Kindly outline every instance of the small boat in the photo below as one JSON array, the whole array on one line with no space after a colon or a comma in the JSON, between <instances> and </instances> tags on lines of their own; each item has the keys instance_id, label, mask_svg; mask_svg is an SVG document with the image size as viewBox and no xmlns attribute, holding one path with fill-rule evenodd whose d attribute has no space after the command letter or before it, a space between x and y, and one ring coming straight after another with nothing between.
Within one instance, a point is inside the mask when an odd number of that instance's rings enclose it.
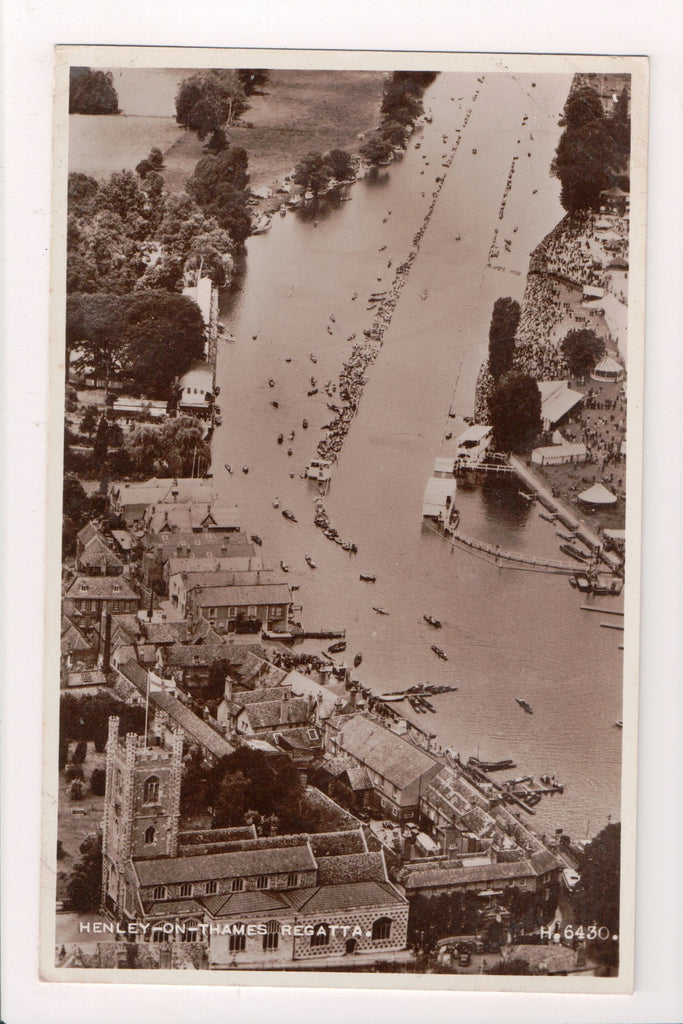
<instances>
[{"instance_id":1,"label":"small boat","mask_svg":"<svg viewBox=\"0 0 683 1024\"><path fill-rule=\"evenodd\" d=\"M285 562L281 560L280 563L280 567L283 572L288 573L289 571L289 567Z\"/></svg>"},{"instance_id":2,"label":"small boat","mask_svg":"<svg viewBox=\"0 0 683 1024\"><path fill-rule=\"evenodd\" d=\"M337 653L346 650L346 643L343 639L330 645L327 649L328 653Z\"/></svg>"},{"instance_id":3,"label":"small boat","mask_svg":"<svg viewBox=\"0 0 683 1024\"><path fill-rule=\"evenodd\" d=\"M273 378L269 378L268 383L269 387L273 388L275 386L275 382Z\"/></svg>"},{"instance_id":4,"label":"small boat","mask_svg":"<svg viewBox=\"0 0 683 1024\"><path fill-rule=\"evenodd\" d=\"M273 502L273 508L277 509L278 507L279 509L279 499L276 498Z\"/></svg>"},{"instance_id":5,"label":"small boat","mask_svg":"<svg viewBox=\"0 0 683 1024\"><path fill-rule=\"evenodd\" d=\"M363 657L362 653L360 652L355 655L354 659L353 664L356 668L361 664Z\"/></svg>"},{"instance_id":6,"label":"small boat","mask_svg":"<svg viewBox=\"0 0 683 1024\"><path fill-rule=\"evenodd\" d=\"M214 416L214 421L215 425L220 426L222 423L222 418L219 414Z\"/></svg>"},{"instance_id":7,"label":"small boat","mask_svg":"<svg viewBox=\"0 0 683 1024\"><path fill-rule=\"evenodd\" d=\"M521 708L522 707L525 712L529 714L533 714L533 710L530 706L524 699L518 697L514 698Z\"/></svg>"},{"instance_id":8,"label":"small boat","mask_svg":"<svg viewBox=\"0 0 683 1024\"><path fill-rule=\"evenodd\" d=\"M225 467L224 467L229 474L232 475L233 471L230 465L229 464L225 464Z\"/></svg>"},{"instance_id":9,"label":"small boat","mask_svg":"<svg viewBox=\"0 0 683 1024\"><path fill-rule=\"evenodd\" d=\"M314 364L317 363L317 359L315 355L312 352L310 355L310 359Z\"/></svg>"},{"instance_id":10,"label":"small boat","mask_svg":"<svg viewBox=\"0 0 683 1024\"><path fill-rule=\"evenodd\" d=\"M548 522L553 523L555 522L555 514L550 515L543 512L539 512L540 517Z\"/></svg>"},{"instance_id":11,"label":"small boat","mask_svg":"<svg viewBox=\"0 0 683 1024\"><path fill-rule=\"evenodd\" d=\"M360 580L373 583L376 582L376 575L369 573L360 573Z\"/></svg>"},{"instance_id":12,"label":"small boat","mask_svg":"<svg viewBox=\"0 0 683 1024\"><path fill-rule=\"evenodd\" d=\"M287 509L283 509L282 512L283 517L293 522L297 522L297 520L293 513Z\"/></svg>"},{"instance_id":13,"label":"small boat","mask_svg":"<svg viewBox=\"0 0 683 1024\"><path fill-rule=\"evenodd\" d=\"M468 766L472 766L477 768L482 771L489 772L495 772L505 770L514 769L516 766L512 759L505 759L493 762L483 761L473 756L468 759Z\"/></svg>"},{"instance_id":14,"label":"small boat","mask_svg":"<svg viewBox=\"0 0 683 1024\"><path fill-rule=\"evenodd\" d=\"M298 591L300 589L300 585L296 584L291 584L290 586L290 590L294 591Z\"/></svg>"},{"instance_id":15,"label":"small boat","mask_svg":"<svg viewBox=\"0 0 683 1024\"><path fill-rule=\"evenodd\" d=\"M277 441L278 444L282 444L284 440L284 437L282 433L281 432L278 436Z\"/></svg>"},{"instance_id":16,"label":"small boat","mask_svg":"<svg viewBox=\"0 0 683 1024\"><path fill-rule=\"evenodd\" d=\"M271 404L275 409L279 408L279 403L277 400L273 400L272 402L271 400Z\"/></svg>"},{"instance_id":17,"label":"small boat","mask_svg":"<svg viewBox=\"0 0 683 1024\"><path fill-rule=\"evenodd\" d=\"M473 148L472 151L472 155L477 155L477 148Z\"/></svg>"},{"instance_id":18,"label":"small boat","mask_svg":"<svg viewBox=\"0 0 683 1024\"><path fill-rule=\"evenodd\" d=\"M455 240L458 241L462 240L461 239L461 235L460 234L456 234L455 236Z\"/></svg>"},{"instance_id":19,"label":"small boat","mask_svg":"<svg viewBox=\"0 0 683 1024\"><path fill-rule=\"evenodd\" d=\"M302 424L303 429L307 429L308 427L308 423L307 419L303 419Z\"/></svg>"},{"instance_id":20,"label":"small boat","mask_svg":"<svg viewBox=\"0 0 683 1024\"><path fill-rule=\"evenodd\" d=\"M290 448L287 449L287 454L288 456L292 456L293 452L294 451Z\"/></svg>"},{"instance_id":21,"label":"small boat","mask_svg":"<svg viewBox=\"0 0 683 1024\"><path fill-rule=\"evenodd\" d=\"M436 628L441 628L441 622L433 616L429 615L423 615L423 619L429 624Z\"/></svg>"},{"instance_id":22,"label":"small boat","mask_svg":"<svg viewBox=\"0 0 683 1024\"><path fill-rule=\"evenodd\" d=\"M329 318L331 322L335 323L336 321L336 320L333 314L332 315L331 313Z\"/></svg>"},{"instance_id":23,"label":"small boat","mask_svg":"<svg viewBox=\"0 0 683 1024\"><path fill-rule=\"evenodd\" d=\"M621 720L617 720L614 724L616 728L623 729L623 721Z\"/></svg>"},{"instance_id":24,"label":"small boat","mask_svg":"<svg viewBox=\"0 0 683 1024\"><path fill-rule=\"evenodd\" d=\"M249 473L249 467L246 465L245 464L242 468L242 470L245 475Z\"/></svg>"},{"instance_id":25,"label":"small boat","mask_svg":"<svg viewBox=\"0 0 683 1024\"><path fill-rule=\"evenodd\" d=\"M535 500L535 496L523 491L519 491L519 496L525 500L530 503Z\"/></svg>"},{"instance_id":26,"label":"small boat","mask_svg":"<svg viewBox=\"0 0 683 1024\"><path fill-rule=\"evenodd\" d=\"M310 397L318 393L318 389L316 388L310 388L307 393L308 397Z\"/></svg>"},{"instance_id":27,"label":"small boat","mask_svg":"<svg viewBox=\"0 0 683 1024\"><path fill-rule=\"evenodd\" d=\"M358 295L358 293L356 292L352 295L351 300L354 301L357 299Z\"/></svg>"},{"instance_id":28,"label":"small boat","mask_svg":"<svg viewBox=\"0 0 683 1024\"><path fill-rule=\"evenodd\" d=\"M214 389L214 393L217 398L220 394L220 390L221 390L219 385L216 385Z\"/></svg>"},{"instance_id":29,"label":"small boat","mask_svg":"<svg viewBox=\"0 0 683 1024\"><path fill-rule=\"evenodd\" d=\"M381 615L389 615L388 611L382 608L377 606L373 606L373 610L377 613Z\"/></svg>"},{"instance_id":30,"label":"small boat","mask_svg":"<svg viewBox=\"0 0 683 1024\"><path fill-rule=\"evenodd\" d=\"M251 540L260 547L262 544L262 540L258 535L254 534L252 535L251 536Z\"/></svg>"},{"instance_id":31,"label":"small boat","mask_svg":"<svg viewBox=\"0 0 683 1024\"><path fill-rule=\"evenodd\" d=\"M447 661L448 657L442 649L435 645L431 645L432 651L441 659Z\"/></svg>"},{"instance_id":32,"label":"small boat","mask_svg":"<svg viewBox=\"0 0 683 1024\"><path fill-rule=\"evenodd\" d=\"M316 564L310 556L306 555L305 560L311 569L315 569L317 567Z\"/></svg>"}]
</instances>

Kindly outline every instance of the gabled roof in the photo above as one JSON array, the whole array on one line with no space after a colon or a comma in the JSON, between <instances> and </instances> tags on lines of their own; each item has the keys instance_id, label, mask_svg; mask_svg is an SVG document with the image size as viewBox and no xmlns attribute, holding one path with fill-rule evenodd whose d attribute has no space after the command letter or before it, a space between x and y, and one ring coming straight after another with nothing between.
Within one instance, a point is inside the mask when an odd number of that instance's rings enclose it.
<instances>
[{"instance_id":1,"label":"gabled roof","mask_svg":"<svg viewBox=\"0 0 683 1024\"><path fill-rule=\"evenodd\" d=\"M330 884L351 883L363 881L372 881L383 882L388 880L383 855L380 850L374 853L357 853L325 857L318 857L318 872L317 879L320 884Z\"/></svg>"},{"instance_id":2,"label":"gabled roof","mask_svg":"<svg viewBox=\"0 0 683 1024\"><path fill-rule=\"evenodd\" d=\"M474 883L481 882L485 883L517 878L536 877L537 873L529 859L524 858L516 861L491 863L486 865L460 866L449 866L446 862L443 867L431 867L420 870L418 866L413 871L413 865L409 865L404 887L410 889Z\"/></svg>"},{"instance_id":3,"label":"gabled roof","mask_svg":"<svg viewBox=\"0 0 683 1024\"><path fill-rule=\"evenodd\" d=\"M309 717L309 704L307 698L291 698L285 700L260 702L246 705L239 714L246 717L253 729L276 728L280 725L288 725L301 724L307 722Z\"/></svg>"},{"instance_id":4,"label":"gabled roof","mask_svg":"<svg viewBox=\"0 0 683 1024\"><path fill-rule=\"evenodd\" d=\"M206 667L221 659L229 660L226 653L227 645L223 643L215 643L187 644L173 643L160 648L159 653L165 667Z\"/></svg>"},{"instance_id":5,"label":"gabled roof","mask_svg":"<svg viewBox=\"0 0 683 1024\"><path fill-rule=\"evenodd\" d=\"M135 861L135 867L141 886L240 877L250 877L262 874L288 873L315 869L316 863L308 845L303 844L298 846L261 849L224 853L202 855L194 857L164 858Z\"/></svg>"},{"instance_id":6,"label":"gabled roof","mask_svg":"<svg viewBox=\"0 0 683 1024\"><path fill-rule=\"evenodd\" d=\"M201 607L243 606L284 605L291 603L291 594L288 587L283 584L270 585L206 587L193 590L197 604Z\"/></svg>"},{"instance_id":7,"label":"gabled roof","mask_svg":"<svg viewBox=\"0 0 683 1024\"><path fill-rule=\"evenodd\" d=\"M569 388L567 381L561 380L538 382L538 387L541 394L542 405L541 414L543 420L548 421L551 425L557 422L579 402L584 399L584 395Z\"/></svg>"},{"instance_id":8,"label":"gabled roof","mask_svg":"<svg viewBox=\"0 0 683 1024\"><path fill-rule=\"evenodd\" d=\"M377 908L378 910L394 906L403 905L407 902L389 882L379 882L373 880L338 884L326 884L310 889L293 890L288 893L288 897L298 910L308 914L321 914L333 912L352 912L358 910Z\"/></svg>"},{"instance_id":9,"label":"gabled roof","mask_svg":"<svg viewBox=\"0 0 683 1024\"><path fill-rule=\"evenodd\" d=\"M240 529L226 534L182 532L156 534L147 537L145 544L147 549L159 551L162 563L171 558L178 558L248 556L255 554L255 546Z\"/></svg>"},{"instance_id":10,"label":"gabled roof","mask_svg":"<svg viewBox=\"0 0 683 1024\"><path fill-rule=\"evenodd\" d=\"M196 571L189 571L181 566L180 571L187 591L200 586L204 589L242 587L261 587L267 585L287 585L281 573L259 569L240 571L227 567L220 570Z\"/></svg>"},{"instance_id":11,"label":"gabled roof","mask_svg":"<svg viewBox=\"0 0 683 1024\"><path fill-rule=\"evenodd\" d=\"M272 891L259 890L255 891L245 891L232 894L211 896L202 898L201 902L212 917L225 916L235 917L244 914L259 913L263 914L288 908L290 904L284 896Z\"/></svg>"},{"instance_id":12,"label":"gabled roof","mask_svg":"<svg viewBox=\"0 0 683 1024\"><path fill-rule=\"evenodd\" d=\"M77 576L68 587L65 597L72 598L126 600L140 600L138 595L123 577L93 576Z\"/></svg>"},{"instance_id":13,"label":"gabled roof","mask_svg":"<svg viewBox=\"0 0 683 1024\"><path fill-rule=\"evenodd\" d=\"M90 521L78 531L77 538L81 545L85 547L90 541L96 537L99 537L99 532L96 526Z\"/></svg>"},{"instance_id":14,"label":"gabled roof","mask_svg":"<svg viewBox=\"0 0 683 1024\"><path fill-rule=\"evenodd\" d=\"M90 539L84 548L77 557L77 563L79 567L99 568L114 569L123 568L123 563L118 557L106 544L99 535Z\"/></svg>"},{"instance_id":15,"label":"gabled roof","mask_svg":"<svg viewBox=\"0 0 683 1024\"><path fill-rule=\"evenodd\" d=\"M362 829L353 829L338 832L316 833L310 834L308 838L313 852L316 858L336 856L367 852L367 846Z\"/></svg>"},{"instance_id":16,"label":"gabled roof","mask_svg":"<svg viewBox=\"0 0 683 1024\"><path fill-rule=\"evenodd\" d=\"M352 715L341 725L337 739L340 747L366 766L377 772L400 789L404 788L424 773L436 767L438 762L421 749L373 721L361 715Z\"/></svg>"}]
</instances>

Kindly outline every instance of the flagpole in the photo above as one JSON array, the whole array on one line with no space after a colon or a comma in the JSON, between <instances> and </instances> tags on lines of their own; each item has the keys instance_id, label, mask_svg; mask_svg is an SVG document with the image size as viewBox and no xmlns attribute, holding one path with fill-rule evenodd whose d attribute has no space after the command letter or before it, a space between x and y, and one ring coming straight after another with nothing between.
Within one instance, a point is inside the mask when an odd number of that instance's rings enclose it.
<instances>
[{"instance_id":1,"label":"flagpole","mask_svg":"<svg viewBox=\"0 0 683 1024\"><path fill-rule=\"evenodd\" d=\"M145 750L147 747L148 718L149 708L150 680L150 671L148 667L147 674L146 701L145 714Z\"/></svg>"}]
</instances>

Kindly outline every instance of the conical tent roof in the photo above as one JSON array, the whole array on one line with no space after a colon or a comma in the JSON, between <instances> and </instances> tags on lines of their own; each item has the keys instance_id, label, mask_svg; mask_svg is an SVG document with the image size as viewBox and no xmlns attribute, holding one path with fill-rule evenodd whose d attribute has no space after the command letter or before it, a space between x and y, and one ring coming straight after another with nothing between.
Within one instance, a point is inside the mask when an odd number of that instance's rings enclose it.
<instances>
[{"instance_id":1,"label":"conical tent roof","mask_svg":"<svg viewBox=\"0 0 683 1024\"><path fill-rule=\"evenodd\" d=\"M600 505L612 504L617 501L617 497L611 492L601 483L596 483L578 496L581 501L591 504L602 504Z\"/></svg>"},{"instance_id":2,"label":"conical tent roof","mask_svg":"<svg viewBox=\"0 0 683 1024\"><path fill-rule=\"evenodd\" d=\"M595 370L604 373L620 373L624 370L620 363L610 356L606 356L596 365Z\"/></svg>"}]
</instances>

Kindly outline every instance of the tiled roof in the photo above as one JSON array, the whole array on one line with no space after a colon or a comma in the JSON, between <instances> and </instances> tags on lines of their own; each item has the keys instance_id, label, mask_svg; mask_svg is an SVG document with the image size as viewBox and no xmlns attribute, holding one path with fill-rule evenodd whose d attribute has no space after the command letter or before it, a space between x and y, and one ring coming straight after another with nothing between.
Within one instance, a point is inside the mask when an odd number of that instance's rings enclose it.
<instances>
[{"instance_id":1,"label":"tiled roof","mask_svg":"<svg viewBox=\"0 0 683 1024\"><path fill-rule=\"evenodd\" d=\"M123 577L91 576L77 576L71 583L66 592L66 596L71 599L86 598L84 599L140 600L137 594Z\"/></svg>"},{"instance_id":2,"label":"tiled roof","mask_svg":"<svg viewBox=\"0 0 683 1024\"><path fill-rule=\"evenodd\" d=\"M405 889L410 889L434 887L482 882L486 883L509 879L535 877L536 873L530 861L525 858L514 862L496 863L466 867L454 867L432 868L411 870L412 866L408 867L408 874L405 883Z\"/></svg>"},{"instance_id":3,"label":"tiled roof","mask_svg":"<svg viewBox=\"0 0 683 1024\"><path fill-rule=\"evenodd\" d=\"M285 699L292 694L288 687L264 687L248 691L241 691L233 695L233 703L241 707L245 707L256 703L278 701Z\"/></svg>"},{"instance_id":4,"label":"tiled roof","mask_svg":"<svg viewBox=\"0 0 683 1024\"><path fill-rule=\"evenodd\" d=\"M304 727L278 727L276 732L273 733L273 737L277 742L286 747L310 751L311 750L319 750L323 744L322 735L317 727L309 725Z\"/></svg>"},{"instance_id":5,"label":"tiled roof","mask_svg":"<svg viewBox=\"0 0 683 1024\"><path fill-rule=\"evenodd\" d=\"M360 791L372 788L372 782L366 769L354 766L346 768L343 773L347 776L351 789L355 791Z\"/></svg>"},{"instance_id":6,"label":"tiled roof","mask_svg":"<svg viewBox=\"0 0 683 1024\"><path fill-rule=\"evenodd\" d=\"M171 694L154 691L150 695L150 701L158 708L166 712L176 725L180 726L184 730L188 737L194 740L216 757L220 758L234 752L235 747L187 707Z\"/></svg>"},{"instance_id":7,"label":"tiled roof","mask_svg":"<svg viewBox=\"0 0 683 1024\"><path fill-rule=\"evenodd\" d=\"M92 538L78 556L77 561L79 567L90 567L123 568L123 563L118 557L106 544L99 536Z\"/></svg>"},{"instance_id":8,"label":"tiled roof","mask_svg":"<svg viewBox=\"0 0 683 1024\"><path fill-rule=\"evenodd\" d=\"M558 869L562 866L556 857L549 851L541 848L537 853L533 853L530 857L531 863L537 874L541 875L547 872Z\"/></svg>"},{"instance_id":9,"label":"tiled roof","mask_svg":"<svg viewBox=\"0 0 683 1024\"><path fill-rule=\"evenodd\" d=\"M170 559L179 559L203 557L238 556L249 556L255 554L255 546L241 530L219 535L208 533L196 533L188 532L164 533L148 537L146 544L149 550L158 551L161 561L165 562Z\"/></svg>"},{"instance_id":10,"label":"tiled roof","mask_svg":"<svg viewBox=\"0 0 683 1024\"><path fill-rule=\"evenodd\" d=\"M285 605L291 603L291 594L288 587L284 584L268 585L204 587L201 591L195 591L197 603L202 607L240 606Z\"/></svg>"},{"instance_id":11,"label":"tiled roof","mask_svg":"<svg viewBox=\"0 0 683 1024\"><path fill-rule=\"evenodd\" d=\"M392 732L371 720L360 715L354 715L347 719L341 728L337 738L340 747L372 770L376 771L400 789L404 788L438 763L426 753Z\"/></svg>"},{"instance_id":12,"label":"tiled roof","mask_svg":"<svg viewBox=\"0 0 683 1024\"><path fill-rule=\"evenodd\" d=\"M201 915L203 912L203 907L195 899L187 899L183 900L159 901L144 902L146 916L152 917L167 918L170 916L175 915L196 914Z\"/></svg>"},{"instance_id":13,"label":"tiled roof","mask_svg":"<svg viewBox=\"0 0 683 1024\"><path fill-rule=\"evenodd\" d=\"M260 557L252 555L238 555L230 554L212 555L207 557L191 555L185 557L173 556L164 563L170 578L180 573L187 574L208 574L220 572L228 572L232 573L261 571L262 561Z\"/></svg>"},{"instance_id":14,"label":"tiled roof","mask_svg":"<svg viewBox=\"0 0 683 1024\"><path fill-rule=\"evenodd\" d=\"M89 522L79 530L77 536L79 542L84 546L88 544L93 539L99 536L99 532L96 526L91 522Z\"/></svg>"},{"instance_id":15,"label":"tiled roof","mask_svg":"<svg viewBox=\"0 0 683 1024\"><path fill-rule=\"evenodd\" d=\"M85 639L75 626L69 622L68 627L62 632L61 639L61 653L64 654L81 651L92 650L91 646Z\"/></svg>"},{"instance_id":16,"label":"tiled roof","mask_svg":"<svg viewBox=\"0 0 683 1024\"><path fill-rule=\"evenodd\" d=\"M364 881L373 881L382 882L387 880L386 871L382 852L375 853L356 853L336 856L318 857L318 872L317 879L320 885L327 884L352 883Z\"/></svg>"},{"instance_id":17,"label":"tiled roof","mask_svg":"<svg viewBox=\"0 0 683 1024\"><path fill-rule=\"evenodd\" d=\"M228 660L226 656L227 645L223 643L209 644L205 643L188 645L175 643L162 647L160 653L164 665L170 667L191 667L195 665L199 667L207 666L220 659Z\"/></svg>"},{"instance_id":18,"label":"tiled roof","mask_svg":"<svg viewBox=\"0 0 683 1024\"><path fill-rule=\"evenodd\" d=\"M315 869L315 862L308 845L299 846L212 854L194 857L166 858L135 862L135 869L142 886L217 879L223 879Z\"/></svg>"},{"instance_id":19,"label":"tiled roof","mask_svg":"<svg viewBox=\"0 0 683 1024\"><path fill-rule=\"evenodd\" d=\"M256 587L280 584L286 586L286 582L281 573L258 569L247 571L239 571L227 567L221 570L199 571L187 571L181 568L185 589L189 590L199 586L205 589L211 588Z\"/></svg>"},{"instance_id":20,"label":"tiled roof","mask_svg":"<svg viewBox=\"0 0 683 1024\"><path fill-rule=\"evenodd\" d=\"M207 910L213 917L224 916L234 917L242 914L265 913L281 910L290 906L289 902L276 892L260 891L248 891L226 895L206 897L202 901Z\"/></svg>"},{"instance_id":21,"label":"tiled roof","mask_svg":"<svg viewBox=\"0 0 683 1024\"><path fill-rule=\"evenodd\" d=\"M405 905L406 901L390 883L373 881L323 885L315 888L309 897L300 902L297 908L307 914L351 911L372 908L382 909L394 905ZM294 895L295 890L288 894L291 899ZM303 893L308 890L298 890Z\"/></svg>"},{"instance_id":22,"label":"tiled roof","mask_svg":"<svg viewBox=\"0 0 683 1024\"><path fill-rule=\"evenodd\" d=\"M280 725L295 724L301 724L307 721L309 716L309 706L306 698L293 698L286 700L259 703L248 705L243 709L242 713L248 720L252 728L256 729L275 728Z\"/></svg>"},{"instance_id":23,"label":"tiled roof","mask_svg":"<svg viewBox=\"0 0 683 1024\"><path fill-rule=\"evenodd\" d=\"M316 833L310 834L308 838L313 852L316 858L323 857L329 857L367 852L362 829L352 829L338 832Z\"/></svg>"}]
</instances>

